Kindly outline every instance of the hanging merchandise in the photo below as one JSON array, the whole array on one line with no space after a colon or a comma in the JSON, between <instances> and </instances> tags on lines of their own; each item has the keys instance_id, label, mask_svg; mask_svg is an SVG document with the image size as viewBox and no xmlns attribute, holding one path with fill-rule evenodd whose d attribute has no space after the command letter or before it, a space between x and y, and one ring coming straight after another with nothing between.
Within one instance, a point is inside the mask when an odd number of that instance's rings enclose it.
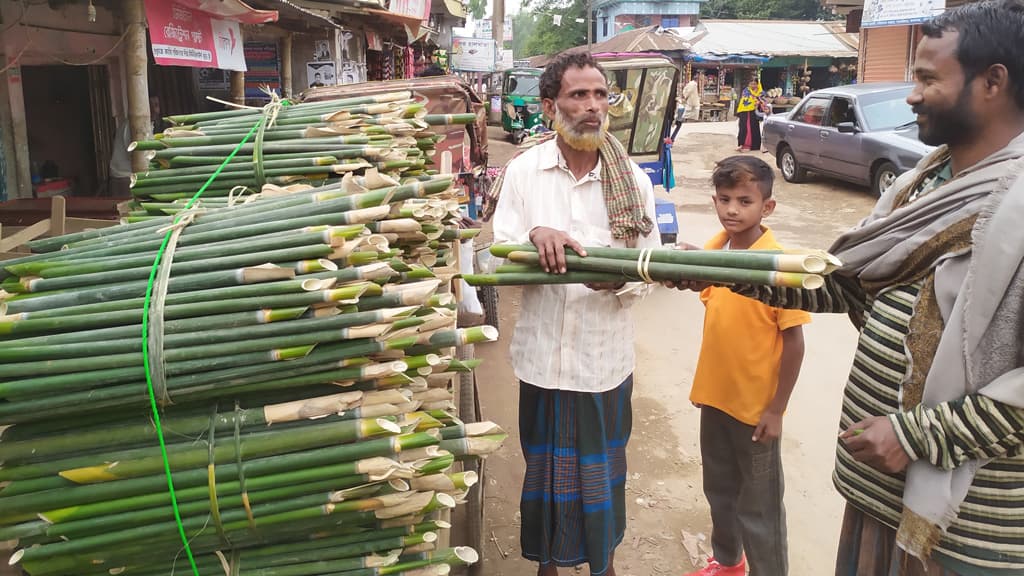
<instances>
[{"instance_id":1,"label":"hanging merchandise","mask_svg":"<svg viewBox=\"0 0 1024 576\"><path fill-rule=\"evenodd\" d=\"M415 64L416 60L413 48L411 47L406 47L404 51L404 64L405 78L415 78Z\"/></svg>"}]
</instances>

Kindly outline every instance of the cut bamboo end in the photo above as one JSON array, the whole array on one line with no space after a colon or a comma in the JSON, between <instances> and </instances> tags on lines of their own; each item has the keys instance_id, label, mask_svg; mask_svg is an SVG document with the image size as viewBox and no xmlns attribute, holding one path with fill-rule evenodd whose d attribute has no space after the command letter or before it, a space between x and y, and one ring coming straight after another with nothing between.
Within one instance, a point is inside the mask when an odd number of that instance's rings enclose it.
<instances>
[{"instance_id":1,"label":"cut bamboo end","mask_svg":"<svg viewBox=\"0 0 1024 576\"><path fill-rule=\"evenodd\" d=\"M10 557L8 564L13 566L20 562L25 553L25 549L21 549L14 552Z\"/></svg>"},{"instance_id":2,"label":"cut bamboo end","mask_svg":"<svg viewBox=\"0 0 1024 576\"><path fill-rule=\"evenodd\" d=\"M824 284L824 278L819 275L813 275L809 274L803 279L802 286L805 289L813 290L821 288Z\"/></svg>"},{"instance_id":3,"label":"cut bamboo end","mask_svg":"<svg viewBox=\"0 0 1024 576\"><path fill-rule=\"evenodd\" d=\"M816 255L810 254L805 255L791 254L779 254L776 258L776 270L783 272L808 273L816 274L824 272L826 268L826 263L824 259Z\"/></svg>"},{"instance_id":4,"label":"cut bamboo end","mask_svg":"<svg viewBox=\"0 0 1024 576\"><path fill-rule=\"evenodd\" d=\"M362 370L362 377L369 380L373 380L403 373L408 370L408 365L402 361L394 361L385 363L367 365Z\"/></svg>"},{"instance_id":5,"label":"cut bamboo end","mask_svg":"<svg viewBox=\"0 0 1024 576\"><path fill-rule=\"evenodd\" d=\"M423 533L420 537L424 543L436 543L439 537L436 532L427 532Z\"/></svg>"},{"instance_id":6,"label":"cut bamboo end","mask_svg":"<svg viewBox=\"0 0 1024 576\"><path fill-rule=\"evenodd\" d=\"M388 481L388 486L392 489L399 493L408 493L411 489L409 483L404 480L400 478L395 478Z\"/></svg>"},{"instance_id":7,"label":"cut bamboo end","mask_svg":"<svg viewBox=\"0 0 1024 576\"><path fill-rule=\"evenodd\" d=\"M453 553L458 560L468 565L479 561L479 555L476 550L470 547L462 546L458 546L453 549Z\"/></svg>"}]
</instances>

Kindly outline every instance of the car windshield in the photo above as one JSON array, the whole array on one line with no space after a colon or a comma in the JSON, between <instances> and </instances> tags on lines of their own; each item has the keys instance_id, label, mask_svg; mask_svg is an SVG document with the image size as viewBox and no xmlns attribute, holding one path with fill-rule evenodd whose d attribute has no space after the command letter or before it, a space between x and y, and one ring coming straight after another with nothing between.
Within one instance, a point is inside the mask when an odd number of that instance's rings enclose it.
<instances>
[{"instance_id":1,"label":"car windshield","mask_svg":"<svg viewBox=\"0 0 1024 576\"><path fill-rule=\"evenodd\" d=\"M540 77L536 75L511 75L508 81L508 94L524 95L531 96L538 96L540 93L540 87L539 85Z\"/></svg>"},{"instance_id":2,"label":"car windshield","mask_svg":"<svg viewBox=\"0 0 1024 576\"><path fill-rule=\"evenodd\" d=\"M911 86L902 89L873 94L869 94L859 97L860 108L869 131L889 130L909 125L915 123L916 117L906 99L911 91Z\"/></svg>"}]
</instances>

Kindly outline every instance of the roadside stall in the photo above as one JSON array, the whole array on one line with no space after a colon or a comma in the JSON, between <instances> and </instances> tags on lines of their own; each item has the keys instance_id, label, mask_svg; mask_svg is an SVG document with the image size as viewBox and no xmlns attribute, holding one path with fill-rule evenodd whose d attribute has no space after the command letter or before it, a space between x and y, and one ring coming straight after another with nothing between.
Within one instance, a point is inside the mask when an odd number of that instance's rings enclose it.
<instances>
[{"instance_id":1,"label":"roadside stall","mask_svg":"<svg viewBox=\"0 0 1024 576\"><path fill-rule=\"evenodd\" d=\"M441 575L480 559L474 548L448 545L451 510L480 490L472 462L499 448L505 436L498 426L482 421L459 385L479 362L455 352L498 337L492 326L457 328L459 242L476 234L459 228L459 186L441 147L454 127L476 122L476 113L431 114L414 90L392 88L378 93L291 103L274 99L271 106L166 118L172 127L154 139L131 143L150 157L150 170L135 174L121 225L65 220L55 205L53 218L0 238L7 259L0 263L0 422L5 426L0 441L0 531L11 550L10 562L32 575L266 573L315 574L364 569ZM435 170L433 159L441 156L445 170Z\"/></svg>"}]
</instances>

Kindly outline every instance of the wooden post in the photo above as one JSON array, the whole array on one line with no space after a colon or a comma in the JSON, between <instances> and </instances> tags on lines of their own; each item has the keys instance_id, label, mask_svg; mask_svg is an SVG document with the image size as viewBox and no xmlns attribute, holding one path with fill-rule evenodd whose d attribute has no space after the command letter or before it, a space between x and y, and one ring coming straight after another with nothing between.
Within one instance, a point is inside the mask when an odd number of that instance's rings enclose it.
<instances>
[{"instance_id":1,"label":"wooden post","mask_svg":"<svg viewBox=\"0 0 1024 576\"><path fill-rule=\"evenodd\" d=\"M293 77L292 62L293 40L293 33L289 32L282 38L281 63L282 85L282 96L289 99L293 94Z\"/></svg>"},{"instance_id":2,"label":"wooden post","mask_svg":"<svg viewBox=\"0 0 1024 576\"><path fill-rule=\"evenodd\" d=\"M143 0L124 0L125 19L124 24L127 29L125 55L127 76L126 80L129 110L128 116L131 136L134 141L146 140L152 137L152 121L150 115L148 80L148 69L145 13ZM145 171L149 164L144 152L135 150L132 154L132 169L137 172Z\"/></svg>"},{"instance_id":3,"label":"wooden post","mask_svg":"<svg viewBox=\"0 0 1024 576\"><path fill-rule=\"evenodd\" d=\"M492 36L496 43L495 54L496 59L501 59L502 52L504 45L504 25L505 9L504 0L493 0L492 5Z\"/></svg>"},{"instance_id":4,"label":"wooden post","mask_svg":"<svg viewBox=\"0 0 1024 576\"><path fill-rule=\"evenodd\" d=\"M245 73L240 71L232 71L230 81L231 101L237 104L244 105L245 103Z\"/></svg>"}]
</instances>

